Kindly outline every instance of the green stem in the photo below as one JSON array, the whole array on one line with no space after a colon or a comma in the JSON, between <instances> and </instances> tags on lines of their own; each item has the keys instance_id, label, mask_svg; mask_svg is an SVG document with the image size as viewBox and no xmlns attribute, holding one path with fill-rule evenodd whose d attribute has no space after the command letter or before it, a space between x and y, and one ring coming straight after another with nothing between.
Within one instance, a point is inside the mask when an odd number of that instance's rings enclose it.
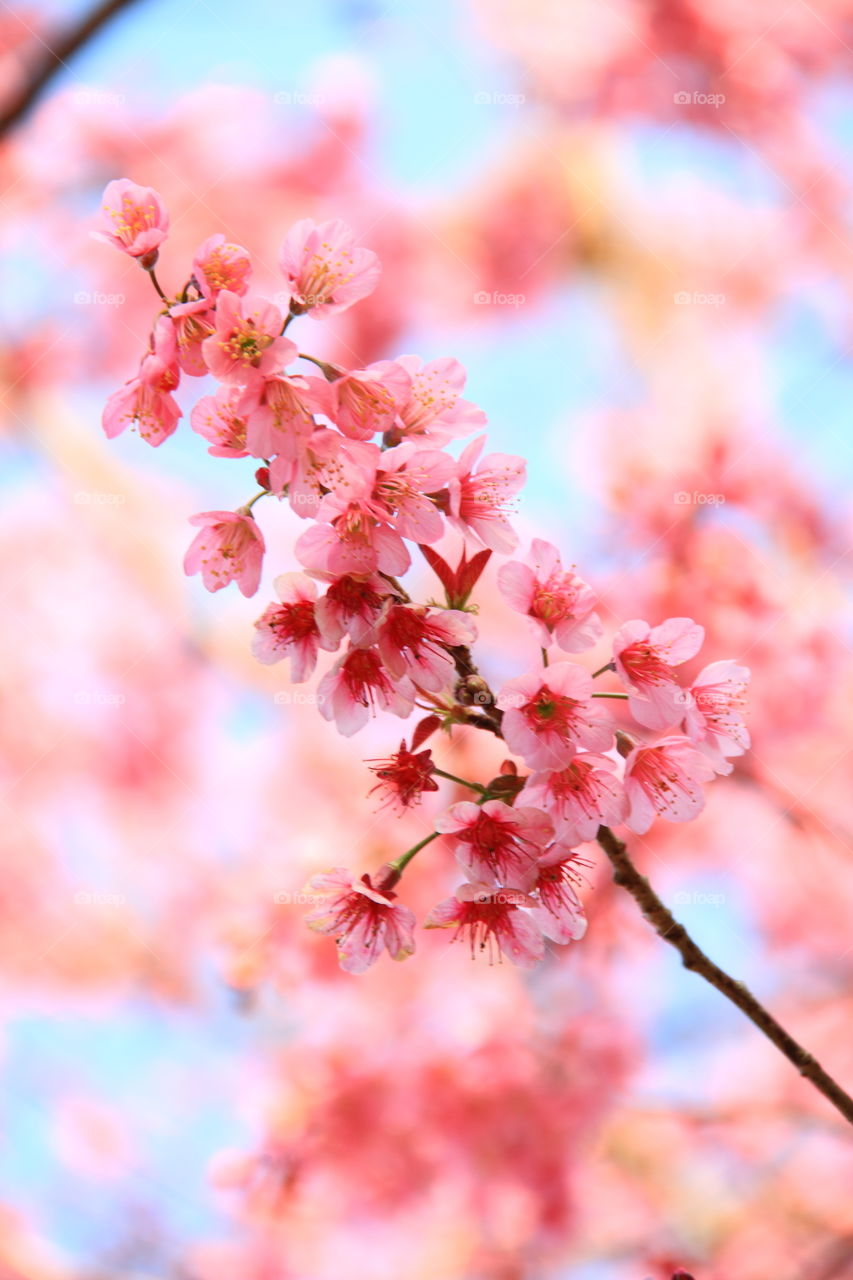
<instances>
[{"instance_id":1,"label":"green stem","mask_svg":"<svg viewBox=\"0 0 853 1280\"><path fill-rule=\"evenodd\" d=\"M411 860L427 845L439 837L439 832L433 832L415 845L397 859L388 864L400 874Z\"/></svg>"},{"instance_id":2,"label":"green stem","mask_svg":"<svg viewBox=\"0 0 853 1280\"><path fill-rule=\"evenodd\" d=\"M253 497L253 498L240 509L240 511L246 514L250 514L252 508L257 501L264 497L269 495L269 490L262 490Z\"/></svg>"},{"instance_id":3,"label":"green stem","mask_svg":"<svg viewBox=\"0 0 853 1280\"><path fill-rule=\"evenodd\" d=\"M310 362L320 369L327 381L334 381L342 376L342 371L331 364L311 356L302 352L298 352L299 358Z\"/></svg>"},{"instance_id":4,"label":"green stem","mask_svg":"<svg viewBox=\"0 0 853 1280\"><path fill-rule=\"evenodd\" d=\"M541 651L542 661L543 667L547 668L549 664L548 653L547 647L542 646Z\"/></svg>"},{"instance_id":5,"label":"green stem","mask_svg":"<svg viewBox=\"0 0 853 1280\"><path fill-rule=\"evenodd\" d=\"M487 794L487 789L480 784L474 783L458 777L450 773L438 768L433 769L434 774L441 777L478 792L483 795Z\"/></svg>"},{"instance_id":6,"label":"green stem","mask_svg":"<svg viewBox=\"0 0 853 1280\"><path fill-rule=\"evenodd\" d=\"M608 671L615 670L615 666L612 660L604 665L592 674L592 678L596 678Z\"/></svg>"},{"instance_id":7,"label":"green stem","mask_svg":"<svg viewBox=\"0 0 853 1280\"><path fill-rule=\"evenodd\" d=\"M615 699L626 700L630 697L627 693L619 692L593 692L590 697L597 698L608 698Z\"/></svg>"},{"instance_id":8,"label":"green stem","mask_svg":"<svg viewBox=\"0 0 853 1280\"><path fill-rule=\"evenodd\" d=\"M156 291L159 296L164 302L168 303L169 300L161 287L157 278L154 267L146 268L147 272Z\"/></svg>"}]
</instances>

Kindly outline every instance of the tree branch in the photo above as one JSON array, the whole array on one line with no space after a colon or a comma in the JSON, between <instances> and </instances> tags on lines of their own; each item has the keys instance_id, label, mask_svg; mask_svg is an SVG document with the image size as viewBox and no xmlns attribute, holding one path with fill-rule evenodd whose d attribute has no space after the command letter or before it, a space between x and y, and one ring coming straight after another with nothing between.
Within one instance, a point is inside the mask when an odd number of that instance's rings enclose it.
<instances>
[{"instance_id":1,"label":"tree branch","mask_svg":"<svg viewBox=\"0 0 853 1280\"><path fill-rule=\"evenodd\" d=\"M0 113L0 137L14 127L36 101L44 89L60 70L67 67L68 61L116 14L131 4L135 0L104 0L80 20L77 25L57 34L50 45L38 36L44 50L35 62L29 78Z\"/></svg>"},{"instance_id":2,"label":"tree branch","mask_svg":"<svg viewBox=\"0 0 853 1280\"><path fill-rule=\"evenodd\" d=\"M625 888L639 906L643 915L661 938L679 952L685 968L695 971L745 1014L753 1023L826 1098L847 1121L853 1124L853 1099L789 1033L770 1014L743 983L736 981L709 959L658 897L647 878L640 874L630 857L624 843L618 839L610 828L601 825L596 839L612 864L615 883Z\"/></svg>"}]
</instances>

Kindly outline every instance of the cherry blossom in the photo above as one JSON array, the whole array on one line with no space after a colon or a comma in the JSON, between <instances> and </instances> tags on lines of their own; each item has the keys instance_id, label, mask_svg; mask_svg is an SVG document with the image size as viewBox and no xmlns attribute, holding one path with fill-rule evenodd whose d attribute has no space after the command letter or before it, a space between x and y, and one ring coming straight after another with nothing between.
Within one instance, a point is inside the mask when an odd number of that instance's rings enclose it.
<instances>
[{"instance_id":1,"label":"cherry blossom","mask_svg":"<svg viewBox=\"0 0 853 1280\"><path fill-rule=\"evenodd\" d=\"M153 189L140 186L127 179L119 179L108 183L103 196L100 217L100 228L92 233L97 238L115 246L132 257L149 261L148 265L153 265L159 247L166 238L169 228L169 217L160 197Z\"/></svg>"},{"instance_id":2,"label":"cherry blossom","mask_svg":"<svg viewBox=\"0 0 853 1280\"><path fill-rule=\"evenodd\" d=\"M613 744L612 717L592 696L592 678L584 669L570 662L560 662L508 681L498 694L498 706L503 712L503 735L511 751L521 756L532 769L557 770L569 765L579 747L594 751L606 750Z\"/></svg>"},{"instance_id":3,"label":"cherry blossom","mask_svg":"<svg viewBox=\"0 0 853 1280\"><path fill-rule=\"evenodd\" d=\"M701 784L714 778L714 770L709 760L685 737L671 736L659 740L654 746L636 746L626 758L624 785L629 811L624 822L633 831L640 835L648 831L656 815L675 823L689 822L704 809L705 799Z\"/></svg>"},{"instance_id":4,"label":"cherry blossom","mask_svg":"<svg viewBox=\"0 0 853 1280\"><path fill-rule=\"evenodd\" d=\"M192 516L190 523L200 528L184 557L184 572L190 575L200 572L205 587L212 592L220 590L234 580L245 597L255 594L259 584L265 547L264 538L256 522L251 515L243 512L212 511Z\"/></svg>"},{"instance_id":5,"label":"cherry blossom","mask_svg":"<svg viewBox=\"0 0 853 1280\"><path fill-rule=\"evenodd\" d=\"M377 627L379 651L387 669L395 677L408 676L419 688L440 692L454 674L454 662L449 650L456 646L471 644L476 638L476 629L469 615L458 611L415 608L402 604L393 604L387 610Z\"/></svg>"},{"instance_id":6,"label":"cherry blossom","mask_svg":"<svg viewBox=\"0 0 853 1280\"><path fill-rule=\"evenodd\" d=\"M369 766L379 780L370 792L380 791L386 801L394 804L400 809L406 809L420 802L423 793L438 790L438 783L434 776L434 767L431 750L427 749L417 752L407 748L403 740L398 750L388 758L373 763Z\"/></svg>"},{"instance_id":7,"label":"cherry blossom","mask_svg":"<svg viewBox=\"0 0 853 1280\"><path fill-rule=\"evenodd\" d=\"M553 823L546 813L531 807L512 807L499 800L490 800L481 805L468 801L457 803L437 820L436 829L446 835L460 865L469 876L479 882L527 887L535 874L537 862L554 833Z\"/></svg>"},{"instance_id":8,"label":"cherry blossom","mask_svg":"<svg viewBox=\"0 0 853 1280\"><path fill-rule=\"evenodd\" d=\"M538 907L536 901L519 889L499 888L483 883L466 883L459 887L453 896L432 909L424 922L424 929L455 928L454 941L467 937L473 959L478 951L488 953L490 963L504 955L513 963L524 968L537 967L544 955L544 943L541 931L527 912Z\"/></svg>"},{"instance_id":9,"label":"cherry blossom","mask_svg":"<svg viewBox=\"0 0 853 1280\"><path fill-rule=\"evenodd\" d=\"M324 412L344 435L355 440L369 440L373 435L391 430L397 414L411 391L411 377L401 362L381 361L370 365L365 369L346 372L330 383L325 383Z\"/></svg>"},{"instance_id":10,"label":"cherry blossom","mask_svg":"<svg viewBox=\"0 0 853 1280\"><path fill-rule=\"evenodd\" d=\"M486 425L486 416L483 410L461 397L467 375L462 365L456 359L445 357L425 363L417 355L403 355L395 362L409 377L408 398L400 405L398 426L392 434L400 439L425 439L440 445L450 439L468 434Z\"/></svg>"},{"instance_id":11,"label":"cherry blossom","mask_svg":"<svg viewBox=\"0 0 853 1280\"><path fill-rule=\"evenodd\" d=\"M227 242L223 234L213 234L197 249L193 259L193 273L195 281L206 299L213 300L224 290L233 294L242 295L246 293L252 268L249 253L242 246Z\"/></svg>"},{"instance_id":12,"label":"cherry blossom","mask_svg":"<svg viewBox=\"0 0 853 1280\"><path fill-rule=\"evenodd\" d=\"M749 669L728 660L711 663L701 671L689 689L692 696L684 717L683 728L685 733L711 760L717 773L728 774L733 768L729 758L742 755L750 746L750 737L741 713L750 677Z\"/></svg>"},{"instance_id":13,"label":"cherry blossom","mask_svg":"<svg viewBox=\"0 0 853 1280\"><path fill-rule=\"evenodd\" d=\"M399 877L389 869L381 869L373 878L367 873L358 878L343 867L313 876L309 882L309 889L326 897L326 901L305 917L306 922L314 931L335 936L341 968L352 974L362 973L376 961L385 949L395 961L403 960L413 953L415 948L413 936L415 917L408 908L396 902L392 886Z\"/></svg>"},{"instance_id":14,"label":"cherry blossom","mask_svg":"<svg viewBox=\"0 0 853 1280\"><path fill-rule=\"evenodd\" d=\"M513 609L529 617L535 625L542 645L546 647L555 641L565 652L578 653L592 647L603 635L603 627L595 609L597 601L593 590L574 573L563 571L558 549L544 540L534 539L526 562L510 561L503 565L498 572L498 586L503 596Z\"/></svg>"},{"instance_id":15,"label":"cherry blossom","mask_svg":"<svg viewBox=\"0 0 853 1280\"><path fill-rule=\"evenodd\" d=\"M317 588L315 583L304 574L286 573L278 576L273 583L281 605L270 605L255 623L256 631L251 650L259 661L266 664L276 663L289 656L291 661L291 680L301 682L309 678L315 669L319 649L334 651L337 647L337 641L332 641L321 630L316 617Z\"/></svg>"},{"instance_id":16,"label":"cherry blossom","mask_svg":"<svg viewBox=\"0 0 853 1280\"><path fill-rule=\"evenodd\" d=\"M384 600L387 594L388 584L376 574L358 575L345 574L337 576L315 572L313 576L330 581L325 595L319 600L316 609L318 624L326 636L338 642L347 634L358 645L373 628L382 610Z\"/></svg>"},{"instance_id":17,"label":"cherry blossom","mask_svg":"<svg viewBox=\"0 0 853 1280\"><path fill-rule=\"evenodd\" d=\"M465 448L459 460L456 474L449 482L450 499L449 516L453 524L495 552L511 553L519 543L506 515L506 506L524 484L526 465L522 458L501 454L492 454L482 459L476 473L474 469L484 444L485 437L480 437Z\"/></svg>"},{"instance_id":18,"label":"cherry blossom","mask_svg":"<svg viewBox=\"0 0 853 1280\"><path fill-rule=\"evenodd\" d=\"M587 922L582 905L575 888L581 881L578 867L592 865L581 859L563 843L557 843L538 861L536 878L528 891L541 904L532 911L532 918L545 936L562 945L582 939L587 931Z\"/></svg>"},{"instance_id":19,"label":"cherry blossom","mask_svg":"<svg viewBox=\"0 0 853 1280\"><path fill-rule=\"evenodd\" d=\"M214 395L202 397L193 408L190 417L191 428L210 442L208 453L216 457L244 458L250 455L246 445L247 418L244 410L245 388L233 386L219 386Z\"/></svg>"},{"instance_id":20,"label":"cherry blossom","mask_svg":"<svg viewBox=\"0 0 853 1280\"><path fill-rule=\"evenodd\" d=\"M617 763L609 757L590 753L579 753L562 769L536 772L526 780L523 793L525 802L542 808L553 818L560 839L570 846L594 839L599 826L621 822L625 814L625 798L621 782L616 776Z\"/></svg>"},{"instance_id":21,"label":"cherry blossom","mask_svg":"<svg viewBox=\"0 0 853 1280\"><path fill-rule=\"evenodd\" d=\"M299 350L291 340L281 335L283 320L280 309L262 297L243 297L224 289L217 298L215 331L202 344L203 355L209 371L222 382L244 385L260 374L277 372L296 359Z\"/></svg>"},{"instance_id":22,"label":"cherry blossom","mask_svg":"<svg viewBox=\"0 0 853 1280\"><path fill-rule=\"evenodd\" d=\"M631 713L641 724L654 729L666 729L682 718L690 696L679 684L674 668L695 656L701 646L704 636L704 629L689 618L671 618L653 629L641 619L623 624L616 634L613 645L614 665L630 694L629 702Z\"/></svg>"},{"instance_id":23,"label":"cherry blossom","mask_svg":"<svg viewBox=\"0 0 853 1280\"><path fill-rule=\"evenodd\" d=\"M376 286L381 270L379 259L374 252L356 244L354 233L344 222L337 220L319 223L304 218L293 226L283 242L279 259L281 268L292 294L291 309L317 317L342 311L371 293Z\"/></svg>"},{"instance_id":24,"label":"cherry blossom","mask_svg":"<svg viewBox=\"0 0 853 1280\"><path fill-rule=\"evenodd\" d=\"M323 677L318 688L318 698L322 715L329 720L334 719L341 734L349 737L367 724L371 710L382 709L404 718L410 714L414 704L415 690L407 679L393 679L385 667L378 649L368 646L355 645L350 648Z\"/></svg>"}]
</instances>

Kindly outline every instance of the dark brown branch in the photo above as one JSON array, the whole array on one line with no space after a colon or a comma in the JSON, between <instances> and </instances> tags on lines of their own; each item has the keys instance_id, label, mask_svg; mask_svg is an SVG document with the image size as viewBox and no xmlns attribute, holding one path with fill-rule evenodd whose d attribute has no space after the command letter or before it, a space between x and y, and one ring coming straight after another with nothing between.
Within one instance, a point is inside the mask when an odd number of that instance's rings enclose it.
<instances>
[{"instance_id":1,"label":"dark brown branch","mask_svg":"<svg viewBox=\"0 0 853 1280\"><path fill-rule=\"evenodd\" d=\"M615 883L625 888L639 906L643 915L659 936L678 951L686 968L695 971L745 1014L754 1024L827 1099L846 1120L853 1125L853 1099L789 1033L769 1013L743 983L736 981L709 959L661 901L649 882L638 870L631 859L625 846L607 826L600 826L596 839L612 864Z\"/></svg>"},{"instance_id":2,"label":"dark brown branch","mask_svg":"<svg viewBox=\"0 0 853 1280\"><path fill-rule=\"evenodd\" d=\"M135 0L105 0L80 20L78 24L52 37L50 45L42 37L37 37L41 46L40 52L26 81L0 113L0 137L14 127L35 102L52 79L85 44L116 14L131 4Z\"/></svg>"}]
</instances>

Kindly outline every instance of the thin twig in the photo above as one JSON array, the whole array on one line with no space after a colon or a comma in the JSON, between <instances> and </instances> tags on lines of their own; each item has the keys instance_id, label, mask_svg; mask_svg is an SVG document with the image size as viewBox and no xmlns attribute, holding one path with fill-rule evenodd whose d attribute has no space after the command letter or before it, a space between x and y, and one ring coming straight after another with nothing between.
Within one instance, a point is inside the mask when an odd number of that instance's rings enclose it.
<instances>
[{"instance_id":1,"label":"thin twig","mask_svg":"<svg viewBox=\"0 0 853 1280\"><path fill-rule=\"evenodd\" d=\"M773 1017L742 982L737 981L717 966L700 948L662 902L647 879L636 868L624 844L607 826L600 826L596 838L612 864L615 882L628 891L660 938L679 951L685 968L695 971L745 1014L754 1024L827 1099L846 1120L853 1125L853 1099L789 1033Z\"/></svg>"},{"instance_id":2,"label":"thin twig","mask_svg":"<svg viewBox=\"0 0 853 1280\"><path fill-rule=\"evenodd\" d=\"M36 101L42 92L57 73L67 66L68 62L112 17L131 4L134 0L106 0L94 8L75 25L53 36L49 44L43 37L37 37L42 47L29 75L25 82L0 113L0 137L14 127Z\"/></svg>"}]
</instances>

